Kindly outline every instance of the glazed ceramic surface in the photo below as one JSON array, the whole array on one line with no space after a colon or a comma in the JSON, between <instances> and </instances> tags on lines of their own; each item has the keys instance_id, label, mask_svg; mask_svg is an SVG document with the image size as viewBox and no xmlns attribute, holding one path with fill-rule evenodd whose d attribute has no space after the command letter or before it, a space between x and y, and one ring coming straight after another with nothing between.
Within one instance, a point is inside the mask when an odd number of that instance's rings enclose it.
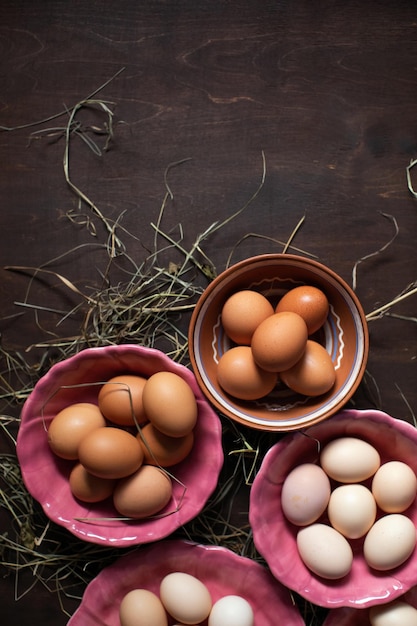
<instances>
[{"instance_id":1,"label":"glazed ceramic surface","mask_svg":"<svg viewBox=\"0 0 417 626\"><path fill-rule=\"evenodd\" d=\"M371 626L369 618L369 608L357 609L346 607L330 610L322 626ZM403 595L396 598L399 601L403 601L417 608L417 588L413 587L412 589Z\"/></svg>"},{"instance_id":2,"label":"glazed ceramic surface","mask_svg":"<svg viewBox=\"0 0 417 626\"><path fill-rule=\"evenodd\" d=\"M182 525L197 516L214 490L223 464L223 456L220 419L201 392L192 372L185 367L174 362L159 350L132 345L123 345L87 349L64 361L57 364L38 382L23 408L17 442L17 452L25 485L33 497L39 501L48 517L81 539L94 543L115 546L126 546L152 542L167 536ZM81 503L72 496L67 478L74 463L59 458L50 450L47 439L48 424L62 408L75 402L97 402L98 384L120 374L132 373L147 377L158 371L169 371L178 374L191 386L197 400L198 416L193 449L186 459L169 470L173 477L173 497L158 517L132 521L120 520L110 500L92 505Z\"/></svg>"},{"instance_id":3,"label":"glazed ceramic surface","mask_svg":"<svg viewBox=\"0 0 417 626\"><path fill-rule=\"evenodd\" d=\"M365 371L369 349L369 339L366 321L361 305L353 291L337 274L318 262L295 255L279 254L268 254L247 259L227 269L210 284L198 301L190 323L189 336L189 348L191 361L198 381L207 398L225 415L250 427L274 431L288 431L303 428L318 422L341 410L356 390ZM281 383L267 396L259 400L247 402L235 399L224 392L218 383L216 372L218 362L224 352L234 345L225 334L221 322L222 307L229 296L240 290L249 289L261 292L275 305L281 296L290 289L300 285L316 286L326 294L330 307L325 325L312 337L323 345L331 356L336 372L336 382L329 392L314 398L300 395L291 391Z\"/></svg>"},{"instance_id":4,"label":"glazed ceramic surface","mask_svg":"<svg viewBox=\"0 0 417 626\"><path fill-rule=\"evenodd\" d=\"M286 626L303 626L304 622L297 609L293 604L289 592L264 567L252 560L238 555L224 547L208 546L177 540L165 540L137 550L122 557L112 565L105 569L88 585L79 608L69 621L68 626L119 626L118 609L123 596L133 589L142 588L158 593L161 580L166 575L175 571L181 571L195 576L207 586L214 602L224 596L231 594L241 595L250 603L254 611L256 626L269 626L280 623Z\"/></svg>"},{"instance_id":5,"label":"glazed ceramic surface","mask_svg":"<svg viewBox=\"0 0 417 626\"><path fill-rule=\"evenodd\" d=\"M317 462L318 452L328 442L340 436L358 437L370 443L379 451L382 463L395 459L405 461L417 474L417 430L410 424L379 411L369 410L345 410L327 420L308 429L302 433L293 433L286 436L269 450L254 481L251 492L249 514L255 545L268 564L272 572L279 581L314 604L328 608L345 607L363 608L395 599L415 585L417 580L417 549L403 565L391 571L375 572L368 567L362 554L363 538L350 542L354 553L353 565L349 574L340 580L325 580L311 573L299 556L296 544L297 527L289 523L283 515L280 501L283 482L290 471L300 463ZM417 526L417 500L405 513ZM317 521L328 522L325 515Z\"/></svg>"}]
</instances>

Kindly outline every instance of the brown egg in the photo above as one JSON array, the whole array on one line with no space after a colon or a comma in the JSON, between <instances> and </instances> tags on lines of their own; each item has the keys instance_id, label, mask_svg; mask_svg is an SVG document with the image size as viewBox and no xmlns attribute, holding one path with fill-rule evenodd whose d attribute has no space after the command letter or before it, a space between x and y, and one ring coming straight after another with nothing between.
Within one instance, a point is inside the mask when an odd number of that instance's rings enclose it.
<instances>
[{"instance_id":1,"label":"brown egg","mask_svg":"<svg viewBox=\"0 0 417 626\"><path fill-rule=\"evenodd\" d=\"M254 358L257 364L264 370L278 372L285 370L293 366L301 357L305 349L308 336L307 326L305 322L298 314L291 312L282 312L274 314L266 319L258 326L253 335L251 345Z\"/></svg>"},{"instance_id":2,"label":"brown egg","mask_svg":"<svg viewBox=\"0 0 417 626\"><path fill-rule=\"evenodd\" d=\"M336 374L333 363L330 356L324 347L320 344L312 340L308 340L305 351L301 359L291 368L280 373L281 380L290 388L294 391L303 395L312 396L318 396L330 390L333 386L336 378Z\"/></svg>"},{"instance_id":3,"label":"brown egg","mask_svg":"<svg viewBox=\"0 0 417 626\"><path fill-rule=\"evenodd\" d=\"M91 474L79 463L74 466L70 474L69 479L70 490L75 497L84 502L92 503L99 502L106 499L112 495L116 482L114 479L110 479L100 478Z\"/></svg>"},{"instance_id":4,"label":"brown egg","mask_svg":"<svg viewBox=\"0 0 417 626\"><path fill-rule=\"evenodd\" d=\"M136 588L130 590L123 598L120 604L119 610L120 626L168 626L168 619L166 611L158 595L148 589L140 588Z\"/></svg>"},{"instance_id":5,"label":"brown egg","mask_svg":"<svg viewBox=\"0 0 417 626\"><path fill-rule=\"evenodd\" d=\"M98 404L100 409L105 417L114 424L127 426L135 424L135 419L140 424L146 421L143 407L142 398L143 389L147 379L143 377L134 375L120 375L110 379L101 388L98 395Z\"/></svg>"},{"instance_id":6,"label":"brown egg","mask_svg":"<svg viewBox=\"0 0 417 626\"><path fill-rule=\"evenodd\" d=\"M178 437L185 437L195 426L198 412L196 399L191 388L185 380L173 372L162 371L154 374L148 379L143 391L143 405L148 418L158 430L169 436Z\"/></svg>"},{"instance_id":7,"label":"brown egg","mask_svg":"<svg viewBox=\"0 0 417 626\"><path fill-rule=\"evenodd\" d=\"M121 429L113 427L103 427L95 430L85 437L82 441L79 447L79 459L86 470L94 475L102 478L113 479L124 477L129 475L136 471L141 465L143 461L143 454L142 449L135 435Z\"/></svg>"},{"instance_id":8,"label":"brown egg","mask_svg":"<svg viewBox=\"0 0 417 626\"><path fill-rule=\"evenodd\" d=\"M192 431L183 437L170 437L161 432L148 422L141 430L137 437L142 447L144 455L144 463L165 467L169 467L178 463L185 459L191 451L194 441L194 432Z\"/></svg>"},{"instance_id":9,"label":"brown egg","mask_svg":"<svg viewBox=\"0 0 417 626\"><path fill-rule=\"evenodd\" d=\"M277 383L278 377L277 372L269 372L262 369L258 366L253 357L252 351L249 346L236 346L225 352L221 357L217 366L217 379L221 387L228 393L236 398L244 400L256 400L270 393Z\"/></svg>"},{"instance_id":10,"label":"brown egg","mask_svg":"<svg viewBox=\"0 0 417 626\"><path fill-rule=\"evenodd\" d=\"M302 317L306 323L309 335L313 334L323 325L327 318L329 309L329 304L326 296L319 288L312 286L299 286L292 289L285 294L278 303L275 310L276 313L286 311L290 311L296 313Z\"/></svg>"},{"instance_id":11,"label":"brown egg","mask_svg":"<svg viewBox=\"0 0 417 626\"><path fill-rule=\"evenodd\" d=\"M226 301L222 309L221 319L224 330L230 339L238 344L245 345L250 345L251 340L253 333L262 321L274 313L273 307L266 297L260 293L252 290L242 290L231 295Z\"/></svg>"},{"instance_id":12,"label":"brown egg","mask_svg":"<svg viewBox=\"0 0 417 626\"><path fill-rule=\"evenodd\" d=\"M65 459L74 460L78 459L78 450L80 443L85 436L95 429L106 426L106 422L104 417L97 406L91 403L76 403L63 409L54 417L49 426L48 431L48 443L53 452L58 456Z\"/></svg>"},{"instance_id":13,"label":"brown egg","mask_svg":"<svg viewBox=\"0 0 417 626\"><path fill-rule=\"evenodd\" d=\"M113 502L116 509L122 516L138 519L145 518L154 515L159 512L167 505L171 498L172 494L172 483L170 478L166 472L155 466L144 464L132 475L119 481L115 489L113 496Z\"/></svg>"}]
</instances>

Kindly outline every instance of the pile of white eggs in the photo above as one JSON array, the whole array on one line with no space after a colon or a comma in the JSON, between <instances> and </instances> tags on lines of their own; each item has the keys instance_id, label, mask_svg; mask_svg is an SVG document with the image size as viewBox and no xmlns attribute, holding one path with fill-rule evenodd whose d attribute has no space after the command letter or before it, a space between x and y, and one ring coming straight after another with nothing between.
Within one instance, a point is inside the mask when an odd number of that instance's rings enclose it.
<instances>
[{"instance_id":1,"label":"pile of white eggs","mask_svg":"<svg viewBox=\"0 0 417 626\"><path fill-rule=\"evenodd\" d=\"M159 587L159 594L147 589L133 589L124 596L120 604L119 613L121 626L168 626L169 619L177 620L173 626L194 626L207 620L208 626L254 626L254 612L249 602L244 598L238 595L226 595L214 601L208 588L200 579L186 572L176 571L168 574L162 578Z\"/></svg>"},{"instance_id":2,"label":"pile of white eggs","mask_svg":"<svg viewBox=\"0 0 417 626\"><path fill-rule=\"evenodd\" d=\"M405 563L415 549L417 536L415 525L405 513L415 500L417 492L417 478L412 468L400 460L392 460L382 464L378 450L368 442L356 437L344 436L328 442L320 453L319 463L304 463L294 468L287 476L282 486L281 499L282 510L287 520L299 527L296 539L298 552L305 565L315 574L327 579L341 579L350 572L353 561L352 541L360 540L364 559L369 568L378 571L389 571Z\"/></svg>"}]
</instances>

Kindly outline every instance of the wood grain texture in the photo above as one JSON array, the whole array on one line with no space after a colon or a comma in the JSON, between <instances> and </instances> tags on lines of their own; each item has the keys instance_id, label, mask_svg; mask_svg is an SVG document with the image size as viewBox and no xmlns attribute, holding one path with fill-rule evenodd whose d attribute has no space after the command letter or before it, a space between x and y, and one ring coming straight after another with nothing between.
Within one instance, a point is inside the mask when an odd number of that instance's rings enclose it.
<instances>
[{"instance_id":1,"label":"wood grain texture","mask_svg":"<svg viewBox=\"0 0 417 626\"><path fill-rule=\"evenodd\" d=\"M2 244L0 250L1 335L4 346L19 350L46 337L29 310L22 313L15 303L24 299L29 276L3 269L11 265L36 267L61 257L49 266L82 287L99 284L104 255L90 244L107 239L102 222L83 206L78 226L67 218L68 211L78 211L78 200L65 181L63 166L65 142L62 132L70 109L122 70L98 95L114 110L114 136L108 150L98 157L76 136L71 141L71 178L111 220L121 219L130 252L138 263L153 245L155 223L165 192L164 175L169 164L185 160L168 174L173 197L164 215L164 230L176 232L181 224L185 248L214 222L224 220L246 204L261 182L263 152L267 166L264 186L246 210L204 242L204 251L220 273L234 247L233 261L262 252L279 252L301 218L306 217L293 245L316 256L351 283L355 262L384 247L398 226L398 236L385 251L362 262L357 269L357 292L367 313L394 298L417 278L417 204L407 188L406 167L417 154L417 8L414 1L344 2L217 0L208 4L195 0L132 2L48 0L41 3L3 0L0 6L0 183ZM416 323L388 316L370 323L371 345L368 371L378 384L381 409L410 422L417 407L416 372ZM15 603L11 577L0 582L5 606L2 624L66 624L56 597L39 588ZM44 276L30 297L67 311L74 299L56 279ZM102 148L105 137L87 128L103 129L106 119L102 112L82 109L77 119ZM392 309L397 315L416 316L416 296ZM83 223L88 216L99 234L94 240ZM365 393L357 393L358 406L365 409L371 402ZM74 330L81 321L76 317L64 331ZM37 123L64 111L63 115L42 124ZM54 322L41 316L41 326Z\"/></svg>"}]
</instances>

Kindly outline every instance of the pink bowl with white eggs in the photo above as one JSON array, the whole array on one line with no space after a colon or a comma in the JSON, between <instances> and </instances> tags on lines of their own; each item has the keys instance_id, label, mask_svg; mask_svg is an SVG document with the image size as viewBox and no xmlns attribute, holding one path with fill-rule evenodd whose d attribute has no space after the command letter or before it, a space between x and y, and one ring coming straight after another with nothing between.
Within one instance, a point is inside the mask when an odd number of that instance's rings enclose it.
<instances>
[{"instance_id":1,"label":"pink bowl with white eggs","mask_svg":"<svg viewBox=\"0 0 417 626\"><path fill-rule=\"evenodd\" d=\"M240 556L224 547L197 544L189 541L167 539L152 545L143 547L120 558L113 564L103 570L87 587L80 606L69 621L68 626L119 626L119 606L124 596L130 591L136 589L146 589L158 595L161 581L164 577L173 572L182 572L195 577L205 585L210 593L213 603L228 595L238 595L246 600L252 607L256 626L270 626L274 624L285 624L285 626L303 626L304 622L288 591L271 575L267 568L249 558Z\"/></svg>"},{"instance_id":2,"label":"pink bowl with white eggs","mask_svg":"<svg viewBox=\"0 0 417 626\"><path fill-rule=\"evenodd\" d=\"M42 506L45 513L51 520L65 528L80 539L101 545L126 547L155 541L165 537L198 515L216 486L223 463L222 430L219 418L202 394L192 372L184 366L175 362L159 350L133 345L121 345L86 349L55 365L38 381L23 407L17 441L17 453L24 483L31 494ZM197 408L197 420L194 430L194 444L187 457L169 469L172 476L172 495L170 501L158 514L141 519L127 519L116 511L111 498L92 504L76 499L70 489L69 478L74 462L55 455L48 442L48 428L54 417L64 408L79 402L96 404L98 391L103 383L114 377L127 373L148 378L158 372L172 372L182 378L190 387L195 397Z\"/></svg>"},{"instance_id":3,"label":"pink bowl with white eggs","mask_svg":"<svg viewBox=\"0 0 417 626\"><path fill-rule=\"evenodd\" d=\"M336 579L316 575L304 562L297 547L297 537L300 527L288 521L283 511L282 498L283 484L293 469L305 463L318 463L320 453L327 444L339 438L356 438L368 443L379 452L381 465L393 460L401 461L407 465L417 474L417 430L409 423L376 410L344 410L331 418L304 431L287 435L270 449L265 456L251 489L249 516L256 548L266 561L275 577L282 583L315 605L334 609L338 607L365 608L396 599L414 586L417 579L417 551L415 547L408 559L396 567L382 571L370 566L364 557L364 543L367 535L349 541L354 556L348 574ZM417 502L416 498L403 515L417 527ZM330 526L328 515L325 510L317 522ZM387 515L382 511L378 510L376 522Z\"/></svg>"}]
</instances>

